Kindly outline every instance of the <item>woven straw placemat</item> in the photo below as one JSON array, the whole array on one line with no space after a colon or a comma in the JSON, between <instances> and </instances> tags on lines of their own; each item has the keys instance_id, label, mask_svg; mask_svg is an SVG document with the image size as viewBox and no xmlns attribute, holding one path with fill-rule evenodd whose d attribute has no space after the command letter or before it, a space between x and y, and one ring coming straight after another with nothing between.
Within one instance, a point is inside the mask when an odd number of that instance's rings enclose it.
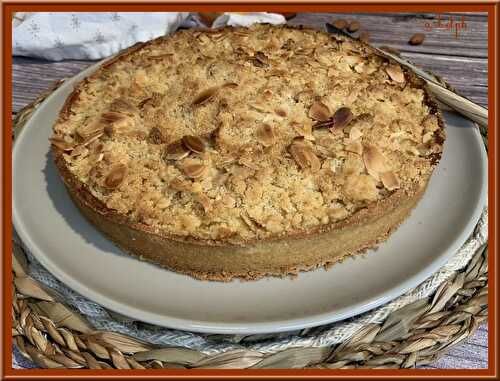
<instances>
[{"instance_id":1,"label":"woven straw placemat","mask_svg":"<svg viewBox=\"0 0 500 381\"><path fill-rule=\"evenodd\" d=\"M488 287L488 212L485 208L475 230L457 253L438 271L414 289L378 308L344 321L299 331L262 335L219 335L201 334L169 329L140 322L110 311L76 293L57 280L27 251L14 233L13 240L13 271L12 334L17 351L39 367L48 368L116 368L120 369L143 368L394 368L409 368L434 362L452 346L472 335L477 327L487 319ZM59 86L60 82L18 113L13 123L13 137L43 100ZM27 366L18 360L14 360L14 367ZM480 130L487 146L487 130Z\"/></svg>"}]
</instances>

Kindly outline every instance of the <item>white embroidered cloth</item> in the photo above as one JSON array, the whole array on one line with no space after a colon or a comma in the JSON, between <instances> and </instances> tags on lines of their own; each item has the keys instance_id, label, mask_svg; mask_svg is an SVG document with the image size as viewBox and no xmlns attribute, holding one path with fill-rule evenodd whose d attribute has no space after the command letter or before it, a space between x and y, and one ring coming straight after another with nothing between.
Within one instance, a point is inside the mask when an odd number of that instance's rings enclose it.
<instances>
[{"instance_id":1,"label":"white embroidered cloth","mask_svg":"<svg viewBox=\"0 0 500 381\"><path fill-rule=\"evenodd\" d=\"M157 12L142 13L126 12L101 12L87 13L41 12L39 13L16 13L13 19L13 55L34 57L57 61L68 59L88 59L95 60L107 57L138 42L144 42L173 32L181 26L186 27L201 26L198 15L185 12L169 12L165 13ZM248 26L254 23L284 24L286 20L282 15L267 13L223 13L214 22L212 27L219 27L227 25L236 26Z\"/></svg>"}]
</instances>

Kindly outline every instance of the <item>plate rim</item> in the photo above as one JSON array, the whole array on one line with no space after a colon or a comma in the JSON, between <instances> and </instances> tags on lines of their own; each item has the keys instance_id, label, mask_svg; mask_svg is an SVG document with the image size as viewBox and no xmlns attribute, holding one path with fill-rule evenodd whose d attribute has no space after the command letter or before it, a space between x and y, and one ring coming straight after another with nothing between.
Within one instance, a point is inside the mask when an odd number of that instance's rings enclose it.
<instances>
[{"instance_id":1,"label":"plate rim","mask_svg":"<svg viewBox=\"0 0 500 381\"><path fill-rule=\"evenodd\" d=\"M12 191L12 221L15 229L23 244L44 267L48 271L57 279L76 292L106 308L144 322L168 328L201 333L242 334L254 334L292 331L340 321L356 316L387 303L417 286L443 266L464 243L473 231L487 203L488 157L479 131L476 127L474 131L475 143L481 146L480 152L483 182L478 199L471 217L460 233L442 254L421 270L378 297L352 304L344 313L337 313L333 311L297 318L264 322L242 323L220 323L209 321L187 319L168 316L142 310L115 300L111 297L96 292L84 284L68 275L38 247L24 228L22 219L16 207L16 192ZM16 141L21 141L30 125L30 120L44 110L44 106L53 98L58 96L60 92L72 86L102 65L106 59L90 66L64 82L39 105L16 137ZM12 155L12 168L15 169L14 160L18 153L20 144L13 144Z\"/></svg>"}]
</instances>

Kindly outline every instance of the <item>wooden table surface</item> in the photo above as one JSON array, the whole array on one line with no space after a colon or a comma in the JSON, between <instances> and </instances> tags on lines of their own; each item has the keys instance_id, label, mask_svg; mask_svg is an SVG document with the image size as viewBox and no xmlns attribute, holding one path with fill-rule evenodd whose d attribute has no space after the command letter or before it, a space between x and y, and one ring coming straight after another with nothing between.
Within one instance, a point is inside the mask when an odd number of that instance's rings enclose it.
<instances>
[{"instance_id":1,"label":"wooden table surface","mask_svg":"<svg viewBox=\"0 0 500 381\"><path fill-rule=\"evenodd\" d=\"M397 13L364 14L303 13L288 22L294 25L302 24L324 30L325 23L337 18L343 18L347 20L357 20L361 22L361 30L369 32L371 41L375 46L386 45L397 48L402 52L402 56L442 77L462 94L479 104L488 107L487 91L488 87L487 76L488 53L487 48L487 40L488 28L486 13L421 14ZM93 63L92 61L73 60L58 62L51 62L21 57L13 57L13 112L15 113L53 85L56 80L74 75ZM487 368L488 331L486 326L482 326L466 342L454 347L437 362L427 367L436 368ZM423 45L411 46L406 42L416 32L424 33L426 37Z\"/></svg>"}]
</instances>

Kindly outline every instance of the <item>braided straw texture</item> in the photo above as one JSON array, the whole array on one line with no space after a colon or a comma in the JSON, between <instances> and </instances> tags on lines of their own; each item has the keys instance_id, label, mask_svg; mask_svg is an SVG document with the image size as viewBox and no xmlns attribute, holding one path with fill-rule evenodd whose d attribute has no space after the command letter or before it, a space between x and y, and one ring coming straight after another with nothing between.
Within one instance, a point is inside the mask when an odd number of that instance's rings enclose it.
<instances>
[{"instance_id":1,"label":"braided straw texture","mask_svg":"<svg viewBox=\"0 0 500 381\"><path fill-rule=\"evenodd\" d=\"M385 305L353 318L327 325L287 333L258 335L218 335L200 334L163 328L136 321L107 310L71 290L48 273L24 247L15 234L13 238L13 271L12 336L18 352L41 368L141 369L146 368L367 368L409 368L434 362L452 346L472 335L477 327L487 319L488 286L487 209L485 209L473 233L453 258L438 271L420 285ZM14 121L13 138L43 100L59 86L60 82L18 113Z\"/></svg>"}]
</instances>

